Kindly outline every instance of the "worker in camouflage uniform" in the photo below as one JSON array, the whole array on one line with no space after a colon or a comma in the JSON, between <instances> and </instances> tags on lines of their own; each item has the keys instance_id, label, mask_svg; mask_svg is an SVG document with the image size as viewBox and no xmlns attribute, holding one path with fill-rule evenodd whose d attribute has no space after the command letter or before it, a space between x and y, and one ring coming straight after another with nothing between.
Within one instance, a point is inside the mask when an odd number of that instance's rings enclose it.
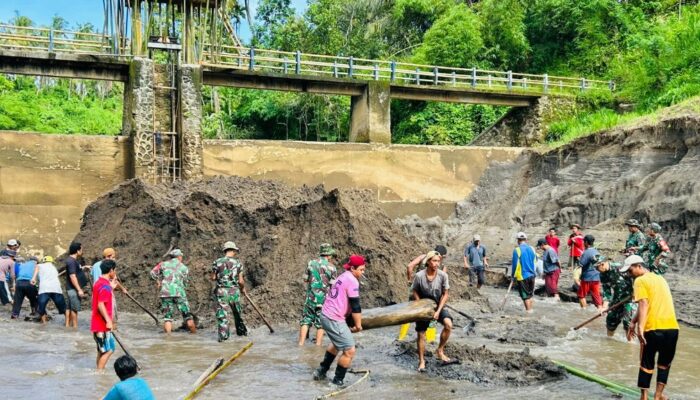
<instances>
[{"instance_id":1,"label":"worker in camouflage uniform","mask_svg":"<svg viewBox=\"0 0 700 400\"><path fill-rule=\"evenodd\" d=\"M628 274L619 272L619 268L622 268L622 263L609 262L602 256L596 257L596 267L600 274L600 280L602 285L604 302L608 304L604 307L607 309L621 302L625 302L624 305L618 307L608 312L606 318L607 336L612 337L617 327L622 323L626 333L637 311L637 305L633 300L633 280Z\"/></svg>"},{"instance_id":2,"label":"worker in camouflage uniform","mask_svg":"<svg viewBox=\"0 0 700 400\"><path fill-rule=\"evenodd\" d=\"M320 322L320 313L328 290L337 277L337 271L332 259L336 252L334 248L328 243L324 243L320 245L319 257L308 262L304 277L304 281L307 285L306 292L306 297L302 312L302 316L300 322L299 346L303 346L311 325L316 328L316 345L321 347L324 332Z\"/></svg>"},{"instance_id":3,"label":"worker in camouflage uniform","mask_svg":"<svg viewBox=\"0 0 700 400\"><path fill-rule=\"evenodd\" d=\"M156 265L150 273L151 277L157 281L157 286L160 292L161 306L161 310L164 314L164 331L169 334L172 330L172 326L173 316L176 310L179 310L191 334L196 333L196 329L187 299L185 289L187 285L189 277L189 268L182 262L183 252L179 249L174 249L169 254L170 260L162 262Z\"/></svg>"},{"instance_id":4,"label":"worker in camouflage uniform","mask_svg":"<svg viewBox=\"0 0 700 400\"><path fill-rule=\"evenodd\" d=\"M625 243L625 248L623 252L627 256L634 254L633 248L638 248L644 245L646 239L644 234L642 231L642 225L635 219L630 219L625 222L625 224L630 232Z\"/></svg>"},{"instance_id":5,"label":"worker in camouflage uniform","mask_svg":"<svg viewBox=\"0 0 700 400\"><path fill-rule=\"evenodd\" d=\"M218 333L218 341L221 342L230 338L229 319L229 315L233 315L237 336L247 336L248 332L242 317L242 308L240 302L240 293L244 288L244 281L242 273L243 267L237 256L239 249L234 242L228 241L221 247L225 255L214 262L212 268L212 280L216 282L215 296L216 298L216 307L215 314L217 319Z\"/></svg>"},{"instance_id":6,"label":"worker in camouflage uniform","mask_svg":"<svg viewBox=\"0 0 700 400\"><path fill-rule=\"evenodd\" d=\"M661 228L658 223L651 223L646 227L647 241L641 246L633 248L645 261L651 272L653 272L659 275L663 275L669 267L664 260L670 255L670 250L666 242L660 234Z\"/></svg>"}]
</instances>

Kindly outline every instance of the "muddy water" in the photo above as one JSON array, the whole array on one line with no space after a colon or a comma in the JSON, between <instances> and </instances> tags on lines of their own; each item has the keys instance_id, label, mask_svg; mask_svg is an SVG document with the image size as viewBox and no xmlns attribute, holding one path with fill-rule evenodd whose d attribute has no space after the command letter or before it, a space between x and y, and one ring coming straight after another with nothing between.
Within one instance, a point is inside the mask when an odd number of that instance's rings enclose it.
<instances>
[{"instance_id":1,"label":"muddy water","mask_svg":"<svg viewBox=\"0 0 700 400\"><path fill-rule=\"evenodd\" d=\"M121 315L120 336L143 368L141 375L149 382L158 399L174 399L183 397L201 372L218 356L231 356L251 339L255 346L212 382L198 397L202 399L228 398L309 399L334 390L329 384L313 382L310 375L324 351L310 344L300 350L295 344L296 330L292 327L279 327L273 336L264 329L254 329L249 338L237 338L224 344L216 343L214 329L203 329L196 337L180 332L167 337L159 332L151 321L140 314ZM100 398L117 380L110 364L105 375L93 372L95 351L88 327L87 312L82 312L79 331L65 331L60 316L46 326L25 322L0 320L1 351L0 364L4 374L3 398L57 399L78 396L84 398ZM524 394L536 396L540 399L610 399L611 394L599 386L574 377L558 381L521 388L505 387L485 387L465 382L449 381L416 374L412 368L397 363L393 341L398 328L388 328L357 334L359 352L353 367L371 369L371 377L337 398L354 399L415 399L474 398L521 399ZM592 311L579 311L576 305L539 301L536 305L537 311L527 318L557 327L547 346L530 346L531 352L579 365L584 369L631 386L635 386L638 346L626 343L620 335L612 339L606 338L603 323L598 321L576 335L568 332L569 327L591 315ZM670 394L677 399L700 399L695 371L700 370L700 330L682 327L677 355L671 374ZM467 336L457 328L453 339L474 345L484 344L494 350L522 350L523 345L505 344L479 336L479 324L476 335ZM512 296L502 317L491 318L504 323L516 316L522 318L519 301ZM487 289L484 294L497 304L504 291ZM349 383L359 378L349 373Z\"/></svg>"}]
</instances>

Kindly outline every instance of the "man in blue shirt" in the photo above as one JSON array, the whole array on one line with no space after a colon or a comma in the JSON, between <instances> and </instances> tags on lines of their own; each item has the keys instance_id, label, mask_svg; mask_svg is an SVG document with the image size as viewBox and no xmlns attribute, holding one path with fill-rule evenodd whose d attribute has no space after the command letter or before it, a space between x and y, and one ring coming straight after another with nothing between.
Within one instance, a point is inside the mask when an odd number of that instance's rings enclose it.
<instances>
[{"instance_id":1,"label":"man in blue shirt","mask_svg":"<svg viewBox=\"0 0 700 400\"><path fill-rule=\"evenodd\" d=\"M125 355L120 357L115 361L114 366L115 371L121 381L113 386L112 388L102 400L156 400L146 381L141 378L136 376L138 371L138 367L136 361L130 356Z\"/></svg>"},{"instance_id":2,"label":"man in blue shirt","mask_svg":"<svg viewBox=\"0 0 700 400\"><path fill-rule=\"evenodd\" d=\"M37 263L36 257L32 257L27 261L20 257L15 258L19 263L19 267L16 276L16 284L11 319L18 319L22 305L25 297L29 299L31 310L31 314L35 314L38 303L38 291L37 286L30 284L34 274L34 270Z\"/></svg>"},{"instance_id":3,"label":"man in blue shirt","mask_svg":"<svg viewBox=\"0 0 700 400\"><path fill-rule=\"evenodd\" d=\"M527 235L523 232L518 232L516 236L517 242L517 246L514 250L512 256L512 276L516 281L518 286L518 290L525 307L526 312L530 313L533 309L533 299L535 280L535 264L536 256L534 250L527 242Z\"/></svg>"},{"instance_id":4,"label":"man in blue shirt","mask_svg":"<svg viewBox=\"0 0 700 400\"><path fill-rule=\"evenodd\" d=\"M604 309L601 295L600 274L596 267L596 259L599 253L593 246L595 239L592 235L586 235L583 240L585 249L579 260L581 268L581 283L577 294L581 308L587 308L586 296L590 293L594 304L600 312Z\"/></svg>"},{"instance_id":5,"label":"man in blue shirt","mask_svg":"<svg viewBox=\"0 0 700 400\"><path fill-rule=\"evenodd\" d=\"M480 235L476 234L473 237L473 241L465 248L463 256L464 264L469 273L469 285L473 286L474 277L476 274L477 284L477 289L480 289L485 282L485 267L488 267L488 258L486 255L486 247L481 244Z\"/></svg>"}]
</instances>

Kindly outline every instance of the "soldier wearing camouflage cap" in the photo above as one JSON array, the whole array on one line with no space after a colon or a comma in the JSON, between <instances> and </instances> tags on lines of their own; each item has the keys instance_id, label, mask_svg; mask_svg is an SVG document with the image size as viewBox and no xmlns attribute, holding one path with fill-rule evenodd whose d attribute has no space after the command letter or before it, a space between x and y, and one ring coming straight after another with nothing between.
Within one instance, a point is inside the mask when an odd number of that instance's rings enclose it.
<instances>
[{"instance_id":1,"label":"soldier wearing camouflage cap","mask_svg":"<svg viewBox=\"0 0 700 400\"><path fill-rule=\"evenodd\" d=\"M661 235L661 226L657 223L650 223L646 228L647 239L643 245L638 247L633 247L636 254L641 255L650 271L662 276L668 269L665 259L669 257L670 253L670 249Z\"/></svg>"},{"instance_id":2,"label":"soldier wearing camouflage cap","mask_svg":"<svg viewBox=\"0 0 700 400\"><path fill-rule=\"evenodd\" d=\"M196 333L196 329L190 309L185 290L189 279L189 268L182 262L183 252L179 249L174 249L169 254L170 259L157 264L150 273L151 277L157 281L157 286L160 291L161 309L164 314L164 331L169 334L172 329L173 316L176 310L179 310L188 328L191 333Z\"/></svg>"},{"instance_id":3,"label":"soldier wearing camouflage cap","mask_svg":"<svg viewBox=\"0 0 700 400\"><path fill-rule=\"evenodd\" d=\"M319 253L319 257L308 262L304 277L304 281L306 284L306 295L300 322L299 346L303 346L309 330L312 325L316 328L316 345L321 347L324 331L320 322L320 314L328 290L337 277L337 270L333 262L333 258L336 252L330 243L324 243L320 245Z\"/></svg>"},{"instance_id":4,"label":"soldier wearing camouflage cap","mask_svg":"<svg viewBox=\"0 0 700 400\"><path fill-rule=\"evenodd\" d=\"M232 314L234 320L237 336L246 336L248 332L245 324L242 318L242 308L240 302L240 291L244 290L243 267L237 256L240 250L236 244L232 241L228 241L223 244L222 249L225 255L213 262L211 279L216 282L216 286L214 294L216 299L216 306L215 313L217 321L218 333L218 342L226 341L230 336L230 324L229 319Z\"/></svg>"},{"instance_id":5,"label":"soldier wearing camouflage cap","mask_svg":"<svg viewBox=\"0 0 700 400\"><path fill-rule=\"evenodd\" d=\"M634 254L633 248L637 248L643 246L646 240L644 233L641 231L642 225L635 219L628 219L625 223L630 233L626 241L625 246L624 254L629 255Z\"/></svg>"}]
</instances>

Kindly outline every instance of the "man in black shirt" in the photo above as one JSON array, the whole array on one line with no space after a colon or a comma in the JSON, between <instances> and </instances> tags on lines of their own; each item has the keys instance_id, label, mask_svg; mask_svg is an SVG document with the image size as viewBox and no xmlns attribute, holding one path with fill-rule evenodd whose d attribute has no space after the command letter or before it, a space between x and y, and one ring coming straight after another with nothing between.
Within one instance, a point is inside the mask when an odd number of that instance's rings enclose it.
<instances>
[{"instance_id":1,"label":"man in black shirt","mask_svg":"<svg viewBox=\"0 0 700 400\"><path fill-rule=\"evenodd\" d=\"M66 287L67 297L67 310L65 326L78 328L78 313L81 309L80 299L86 296L82 289L88 282L82 269L77 259L82 255L82 248L81 244L77 242L72 242L69 248L69 256L65 260L67 283Z\"/></svg>"}]
</instances>

